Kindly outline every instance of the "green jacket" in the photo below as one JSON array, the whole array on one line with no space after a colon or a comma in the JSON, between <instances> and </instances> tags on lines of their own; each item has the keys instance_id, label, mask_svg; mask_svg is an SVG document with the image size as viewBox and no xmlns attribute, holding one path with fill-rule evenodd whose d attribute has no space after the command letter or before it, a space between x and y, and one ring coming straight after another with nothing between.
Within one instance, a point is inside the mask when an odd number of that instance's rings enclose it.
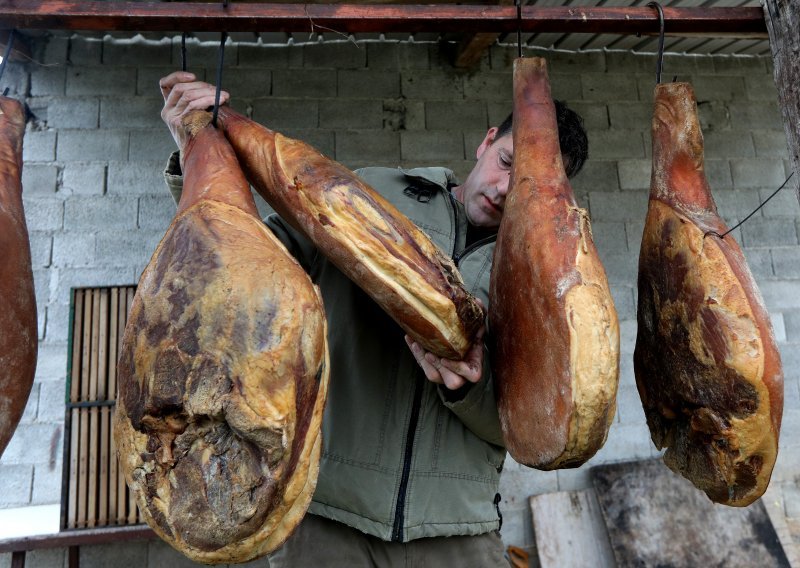
<instances>
[{"instance_id":1,"label":"green jacket","mask_svg":"<svg viewBox=\"0 0 800 568\"><path fill-rule=\"evenodd\" d=\"M318 482L309 511L354 527L382 539L404 542L424 537L479 534L499 529L499 478L505 454L486 353L483 380L455 396L427 380L403 340L403 331L362 291L347 278L303 236L274 214L265 221L321 288L328 324L331 370L328 399L323 422L323 447ZM468 290L488 304L489 275L495 239L479 241L465 249L467 222L463 206L453 198L448 188L456 183L452 172L442 168L399 169L369 168L356 172L430 236L439 247L456 259ZM165 176L175 198L179 198L182 179L175 174L176 158Z\"/></svg>"}]
</instances>

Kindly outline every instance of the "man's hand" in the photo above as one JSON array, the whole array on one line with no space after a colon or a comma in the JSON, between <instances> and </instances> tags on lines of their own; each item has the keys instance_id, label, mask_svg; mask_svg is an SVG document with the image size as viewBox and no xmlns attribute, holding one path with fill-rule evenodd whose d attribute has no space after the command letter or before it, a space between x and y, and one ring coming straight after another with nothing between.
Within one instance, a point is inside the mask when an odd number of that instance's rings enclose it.
<instances>
[{"instance_id":1,"label":"man's hand","mask_svg":"<svg viewBox=\"0 0 800 568\"><path fill-rule=\"evenodd\" d=\"M164 101L164 106L161 112L161 118L167 125L178 147L182 152L185 141L185 135L181 125L182 117L192 110L205 109L214 105L216 91L216 87L208 83L196 80L196 76L190 72L176 71L160 79L159 85ZM220 94L220 104L226 103L230 97L229 93L223 90Z\"/></svg>"},{"instance_id":2,"label":"man's hand","mask_svg":"<svg viewBox=\"0 0 800 568\"><path fill-rule=\"evenodd\" d=\"M434 383L443 384L447 389L455 390L468 383L476 383L481 379L483 366L483 340L484 328L482 327L476 336L475 340L462 360L452 360L439 357L425 350L416 342L406 335L405 340L416 360L423 370L428 380Z\"/></svg>"}]
</instances>

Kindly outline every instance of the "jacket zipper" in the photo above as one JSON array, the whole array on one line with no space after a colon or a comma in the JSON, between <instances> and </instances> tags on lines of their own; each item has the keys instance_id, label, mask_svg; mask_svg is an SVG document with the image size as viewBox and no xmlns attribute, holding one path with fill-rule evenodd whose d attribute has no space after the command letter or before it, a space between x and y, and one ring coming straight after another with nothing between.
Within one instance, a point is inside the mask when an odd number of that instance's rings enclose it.
<instances>
[{"instance_id":1,"label":"jacket zipper","mask_svg":"<svg viewBox=\"0 0 800 568\"><path fill-rule=\"evenodd\" d=\"M454 233L454 237L453 251L451 257L455 260L457 254L457 250L459 239L459 221L457 213L458 209L454 195L449 190L445 190L450 200L450 204L452 208L453 215ZM457 266L457 260L456 263Z\"/></svg>"},{"instance_id":2,"label":"jacket zipper","mask_svg":"<svg viewBox=\"0 0 800 568\"><path fill-rule=\"evenodd\" d=\"M466 248L459 254L453 256L454 262L457 268L460 261L468 254L478 248L488 243L496 240L497 234L489 236L474 242L473 244Z\"/></svg>"},{"instance_id":3,"label":"jacket zipper","mask_svg":"<svg viewBox=\"0 0 800 568\"><path fill-rule=\"evenodd\" d=\"M408 482L410 475L412 457L414 440L420 412L423 387L423 383L422 378L418 376L415 385L410 419L406 437L404 452L402 475L400 485L398 491L394 522L391 540L397 542L403 542L404 512Z\"/></svg>"}]
</instances>

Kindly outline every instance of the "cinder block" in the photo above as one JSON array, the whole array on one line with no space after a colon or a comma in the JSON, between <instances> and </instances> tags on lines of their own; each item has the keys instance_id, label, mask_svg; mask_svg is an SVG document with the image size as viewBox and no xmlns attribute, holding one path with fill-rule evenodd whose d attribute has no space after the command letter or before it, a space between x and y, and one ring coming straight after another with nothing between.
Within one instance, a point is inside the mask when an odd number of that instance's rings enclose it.
<instances>
[{"instance_id":1,"label":"cinder block","mask_svg":"<svg viewBox=\"0 0 800 568\"><path fill-rule=\"evenodd\" d=\"M24 162L40 161L49 162L55 160L56 138L56 131L27 131L24 136L23 147L23 158Z\"/></svg>"},{"instance_id":2,"label":"cinder block","mask_svg":"<svg viewBox=\"0 0 800 568\"><path fill-rule=\"evenodd\" d=\"M602 104L596 103L573 102L569 101L566 105L576 112L582 118L584 127L588 130L605 129L609 129L609 118L608 107Z\"/></svg>"},{"instance_id":3,"label":"cinder block","mask_svg":"<svg viewBox=\"0 0 800 568\"><path fill-rule=\"evenodd\" d=\"M441 160L445 163L452 159L460 160L465 158L463 143L463 138L460 132L448 130L427 131L411 132L400 132L401 155L404 160Z\"/></svg>"},{"instance_id":4,"label":"cinder block","mask_svg":"<svg viewBox=\"0 0 800 568\"><path fill-rule=\"evenodd\" d=\"M441 100L458 100L464 98L464 84L462 76L452 73L444 73L440 71L402 71L401 76L401 91L403 96L412 99Z\"/></svg>"},{"instance_id":5,"label":"cinder block","mask_svg":"<svg viewBox=\"0 0 800 568\"><path fill-rule=\"evenodd\" d=\"M242 68L226 69L223 75L223 90L228 92L235 102L243 99L250 99L267 97L272 94L272 74L270 70L257 70ZM215 76L210 76L212 84L216 79Z\"/></svg>"},{"instance_id":6,"label":"cinder block","mask_svg":"<svg viewBox=\"0 0 800 568\"><path fill-rule=\"evenodd\" d=\"M73 266L93 266L97 263L95 249L96 245L95 234L80 231L56 232L53 237L53 265L58 267Z\"/></svg>"},{"instance_id":7,"label":"cinder block","mask_svg":"<svg viewBox=\"0 0 800 568\"><path fill-rule=\"evenodd\" d=\"M645 459L651 457L652 444L647 424L642 422L630 423L614 422L611 426L606 443L590 461L591 465L598 465L604 463L636 459Z\"/></svg>"},{"instance_id":8,"label":"cinder block","mask_svg":"<svg viewBox=\"0 0 800 568\"><path fill-rule=\"evenodd\" d=\"M756 279L770 278L774 277L774 273L772 260L769 249L761 248L756 249L752 248L743 249L743 251L746 261L751 271Z\"/></svg>"},{"instance_id":9,"label":"cinder block","mask_svg":"<svg viewBox=\"0 0 800 568\"><path fill-rule=\"evenodd\" d=\"M337 70L338 87L337 92L340 98L356 99L363 98L374 98L381 99L398 97L400 93L400 82L399 75L395 72L382 72L384 71L368 70Z\"/></svg>"},{"instance_id":10,"label":"cinder block","mask_svg":"<svg viewBox=\"0 0 800 568\"><path fill-rule=\"evenodd\" d=\"M760 56L742 55L726 55L728 56L717 55L713 59L715 70L718 75L751 75L766 74L765 58Z\"/></svg>"},{"instance_id":11,"label":"cinder block","mask_svg":"<svg viewBox=\"0 0 800 568\"><path fill-rule=\"evenodd\" d=\"M721 100L728 101L742 99L746 99L746 94L743 77L737 76L699 75L691 78L691 82L694 89L697 100Z\"/></svg>"},{"instance_id":12,"label":"cinder block","mask_svg":"<svg viewBox=\"0 0 800 568\"><path fill-rule=\"evenodd\" d=\"M752 133L756 155L760 157L789 159L789 154L786 136L783 131L773 130L754 130Z\"/></svg>"},{"instance_id":13,"label":"cinder block","mask_svg":"<svg viewBox=\"0 0 800 568\"><path fill-rule=\"evenodd\" d=\"M778 93L774 83L771 77L753 74L744 76L746 90L748 99L754 101L768 101L774 103L778 100Z\"/></svg>"},{"instance_id":14,"label":"cinder block","mask_svg":"<svg viewBox=\"0 0 800 568\"><path fill-rule=\"evenodd\" d=\"M648 203L648 196L646 192L606 192L594 191L589 193L591 214L593 222L606 221L624 221L629 219L640 220L645 217Z\"/></svg>"},{"instance_id":15,"label":"cinder block","mask_svg":"<svg viewBox=\"0 0 800 568\"><path fill-rule=\"evenodd\" d=\"M26 563L33 567L40 568L64 568L67 564L67 548L60 548L58 549L44 549L27 551L26 559Z\"/></svg>"},{"instance_id":16,"label":"cinder block","mask_svg":"<svg viewBox=\"0 0 800 568\"><path fill-rule=\"evenodd\" d=\"M155 98L162 97L159 85L160 79L176 71L180 70L180 60L176 65L172 65L161 67L139 67L137 70L137 82L136 95ZM206 81L206 70L203 68L190 68L189 71L195 75L197 81ZM229 71L234 71L234 69L226 70L226 76ZM214 77L213 73L209 76Z\"/></svg>"},{"instance_id":17,"label":"cinder block","mask_svg":"<svg viewBox=\"0 0 800 568\"><path fill-rule=\"evenodd\" d=\"M112 267L86 268L64 267L55 270L55 283L53 297L53 302L67 307L66 312L60 325L68 326L68 307L71 287L86 287L124 285L136 284L132 268L124 267ZM51 341L66 341L59 338L50 338ZM47 305L49 310L52 305Z\"/></svg>"},{"instance_id":18,"label":"cinder block","mask_svg":"<svg viewBox=\"0 0 800 568\"><path fill-rule=\"evenodd\" d=\"M786 186L776 194L770 198L770 196L779 188L767 188L759 190L760 203L762 203L769 199L761 210L762 215L767 218L782 217L800 218L800 205L798 201L797 193L793 189L791 180Z\"/></svg>"},{"instance_id":19,"label":"cinder block","mask_svg":"<svg viewBox=\"0 0 800 568\"><path fill-rule=\"evenodd\" d=\"M135 162L166 160L173 151L175 151L176 145L169 131L162 123L161 127L156 129L142 130L134 130L130 132L130 140L129 157L130 161Z\"/></svg>"},{"instance_id":20,"label":"cinder block","mask_svg":"<svg viewBox=\"0 0 800 568\"><path fill-rule=\"evenodd\" d=\"M711 187L715 194L717 190L732 189L733 185L729 162L726 160L706 160L704 166L705 174L710 187Z\"/></svg>"},{"instance_id":21,"label":"cinder block","mask_svg":"<svg viewBox=\"0 0 800 568\"><path fill-rule=\"evenodd\" d=\"M240 45L238 48L238 67L256 67L262 69L285 69L291 67L302 67L303 47L299 46L284 45L280 46L272 45ZM173 61L179 65L180 61L180 41L178 41L176 47L177 57L173 57Z\"/></svg>"},{"instance_id":22,"label":"cinder block","mask_svg":"<svg viewBox=\"0 0 800 568\"><path fill-rule=\"evenodd\" d=\"M40 386L39 407L37 419L38 422L63 422L65 415L66 372L65 369L60 380L43 382Z\"/></svg>"},{"instance_id":23,"label":"cinder block","mask_svg":"<svg viewBox=\"0 0 800 568\"><path fill-rule=\"evenodd\" d=\"M68 346L66 341L58 343L49 341L40 344L38 349L37 364L35 379L37 383L42 383L54 381L62 381L66 376L67 368Z\"/></svg>"},{"instance_id":24,"label":"cinder block","mask_svg":"<svg viewBox=\"0 0 800 568\"><path fill-rule=\"evenodd\" d=\"M745 159L735 160L731 162L732 175L735 188L774 188L773 191L782 185L785 180L783 162L780 160L762 159Z\"/></svg>"},{"instance_id":25,"label":"cinder block","mask_svg":"<svg viewBox=\"0 0 800 568\"><path fill-rule=\"evenodd\" d=\"M36 420L39 406L40 384L34 383L31 388L23 413L20 419L20 424L28 424L32 423Z\"/></svg>"},{"instance_id":26,"label":"cinder block","mask_svg":"<svg viewBox=\"0 0 800 568\"><path fill-rule=\"evenodd\" d=\"M613 161L606 161L598 160L593 154L593 148L590 143L589 150L589 159L584 165L578 175L570 180L573 191L577 194L585 194L591 191L602 191L609 192L619 190L619 184L617 162Z\"/></svg>"},{"instance_id":27,"label":"cinder block","mask_svg":"<svg viewBox=\"0 0 800 568\"><path fill-rule=\"evenodd\" d=\"M771 311L785 311L800 308L800 294L798 294L798 285L796 281L778 280L760 280L758 284L768 310ZM800 368L800 363L797 364Z\"/></svg>"},{"instance_id":28,"label":"cinder block","mask_svg":"<svg viewBox=\"0 0 800 568\"><path fill-rule=\"evenodd\" d=\"M161 118L160 113L164 103L163 98L127 97L110 97L101 99L100 108L100 127L104 129L125 128L137 129L148 128L167 130Z\"/></svg>"},{"instance_id":29,"label":"cinder block","mask_svg":"<svg viewBox=\"0 0 800 568\"><path fill-rule=\"evenodd\" d=\"M601 73L607 71L610 73L616 72L610 68L614 65L611 60L614 56L614 52L595 51L575 52L554 50L546 52L548 71L551 75L560 73L571 74L580 74L596 72Z\"/></svg>"},{"instance_id":30,"label":"cinder block","mask_svg":"<svg viewBox=\"0 0 800 568\"><path fill-rule=\"evenodd\" d=\"M395 72L399 69L398 47L397 43L382 42L366 43L367 59L367 67L371 69L384 70Z\"/></svg>"},{"instance_id":31,"label":"cinder block","mask_svg":"<svg viewBox=\"0 0 800 568\"><path fill-rule=\"evenodd\" d=\"M383 125L383 102L376 100L357 100L336 99L321 101L319 109L319 127L324 128L363 129L381 129Z\"/></svg>"},{"instance_id":32,"label":"cinder block","mask_svg":"<svg viewBox=\"0 0 800 568\"><path fill-rule=\"evenodd\" d=\"M12 61L7 64L2 78L3 84L3 90L8 89L8 96L18 98L22 98L27 96L29 92L29 86L30 76L27 69L27 65Z\"/></svg>"},{"instance_id":33,"label":"cinder block","mask_svg":"<svg viewBox=\"0 0 800 568\"><path fill-rule=\"evenodd\" d=\"M766 219L753 217L749 220L741 227L744 237L744 246L748 248L767 246L789 246L797 244L797 236L794 224L790 219Z\"/></svg>"},{"instance_id":34,"label":"cinder block","mask_svg":"<svg viewBox=\"0 0 800 568\"><path fill-rule=\"evenodd\" d=\"M731 102L728 106L730 112L732 124L734 124L741 129L771 129L783 131L782 118L777 103L770 103L765 101L759 104L755 104L749 102Z\"/></svg>"},{"instance_id":35,"label":"cinder block","mask_svg":"<svg viewBox=\"0 0 800 568\"><path fill-rule=\"evenodd\" d=\"M760 202L757 190L718 190L714 187L713 194L719 215L732 227L737 221L735 219L740 219L745 217L757 208Z\"/></svg>"},{"instance_id":36,"label":"cinder block","mask_svg":"<svg viewBox=\"0 0 800 568\"><path fill-rule=\"evenodd\" d=\"M652 119L653 108L652 103L629 102L631 103L612 103L608 105L610 124L613 129L626 129L642 131L649 130Z\"/></svg>"},{"instance_id":37,"label":"cinder block","mask_svg":"<svg viewBox=\"0 0 800 568\"><path fill-rule=\"evenodd\" d=\"M643 140L641 132L632 130L613 129L611 130L601 130L588 132L590 159L602 159L621 158L625 159L645 157Z\"/></svg>"},{"instance_id":38,"label":"cinder block","mask_svg":"<svg viewBox=\"0 0 800 568\"><path fill-rule=\"evenodd\" d=\"M145 541L139 542L126 542L86 546L80 547L80 566L84 568L106 568L110 566L148 566L147 560L149 543Z\"/></svg>"},{"instance_id":39,"label":"cinder block","mask_svg":"<svg viewBox=\"0 0 800 568\"><path fill-rule=\"evenodd\" d=\"M774 312L769 314L776 341L780 343L785 342L787 338L786 334L784 321L783 314L779 312Z\"/></svg>"},{"instance_id":40,"label":"cinder block","mask_svg":"<svg viewBox=\"0 0 800 568\"><path fill-rule=\"evenodd\" d=\"M634 350L637 333L637 321L634 319L627 319L619 321L620 333L620 345L621 353L623 357L627 356L632 357ZM631 284L635 282L636 278L635 277L631 280Z\"/></svg>"},{"instance_id":41,"label":"cinder block","mask_svg":"<svg viewBox=\"0 0 800 568\"><path fill-rule=\"evenodd\" d=\"M510 107L512 99L512 76L507 73L479 73L464 78L464 97L473 104L488 100L504 101ZM440 98L431 95L434 93L429 93L423 96L427 98ZM442 93L446 96L442 98L447 98L447 93Z\"/></svg>"},{"instance_id":42,"label":"cinder block","mask_svg":"<svg viewBox=\"0 0 800 568\"><path fill-rule=\"evenodd\" d=\"M158 231L162 232L166 230L174 217L176 212L176 205L172 197L166 193L162 196L144 196L139 198L138 221L138 228L141 229Z\"/></svg>"},{"instance_id":43,"label":"cinder block","mask_svg":"<svg viewBox=\"0 0 800 568\"><path fill-rule=\"evenodd\" d=\"M67 58L69 46L69 38L53 35L51 36L39 39L36 43L40 46L41 52L40 51L41 62L46 65L63 65L67 63Z\"/></svg>"},{"instance_id":44,"label":"cinder block","mask_svg":"<svg viewBox=\"0 0 800 568\"><path fill-rule=\"evenodd\" d=\"M40 327L40 339L44 338L48 341L60 342L64 342L68 341L69 335L69 304L64 302L69 302L69 296L67 291L67 295L58 302L48 303L46 307L46 321Z\"/></svg>"},{"instance_id":45,"label":"cinder block","mask_svg":"<svg viewBox=\"0 0 800 568\"><path fill-rule=\"evenodd\" d=\"M425 101L426 128L430 130L445 130L450 129L459 130L473 129L482 131L484 136L489 126L487 119L486 105L481 101L453 101L449 102L439 101Z\"/></svg>"},{"instance_id":46,"label":"cinder block","mask_svg":"<svg viewBox=\"0 0 800 568\"><path fill-rule=\"evenodd\" d=\"M47 123L49 127L61 129L93 129L98 127L99 104L99 98L88 97L83 97L53 98L48 108Z\"/></svg>"},{"instance_id":47,"label":"cinder block","mask_svg":"<svg viewBox=\"0 0 800 568\"><path fill-rule=\"evenodd\" d=\"M170 546L160 539L155 539L148 542L148 549L147 568L195 568L200 565L194 562ZM261 560L262 564L265 560Z\"/></svg>"},{"instance_id":48,"label":"cinder block","mask_svg":"<svg viewBox=\"0 0 800 568\"><path fill-rule=\"evenodd\" d=\"M45 310L45 307L50 298L51 290L51 271L47 269L38 269L33 270L34 288L37 310L37 314L43 314Z\"/></svg>"},{"instance_id":49,"label":"cinder block","mask_svg":"<svg viewBox=\"0 0 800 568\"><path fill-rule=\"evenodd\" d=\"M136 228L138 200L134 198L110 197L98 197L74 198L66 201L65 210L65 230L70 231L94 231L104 228L112 228L117 231Z\"/></svg>"},{"instance_id":50,"label":"cinder block","mask_svg":"<svg viewBox=\"0 0 800 568\"><path fill-rule=\"evenodd\" d=\"M400 70L409 69L430 69L436 67L434 59L441 63L439 54L432 56L432 44L426 43L402 42L396 44L398 67Z\"/></svg>"},{"instance_id":51,"label":"cinder block","mask_svg":"<svg viewBox=\"0 0 800 568\"><path fill-rule=\"evenodd\" d=\"M104 163L92 162L66 162L63 169L61 184L59 190L65 197L75 195L101 195L105 193L106 171L106 166Z\"/></svg>"},{"instance_id":52,"label":"cinder block","mask_svg":"<svg viewBox=\"0 0 800 568\"><path fill-rule=\"evenodd\" d=\"M800 378L800 344L794 343L785 343L778 346L780 351L785 377L789 382L797 382ZM795 290L797 286L795 282Z\"/></svg>"},{"instance_id":53,"label":"cinder block","mask_svg":"<svg viewBox=\"0 0 800 568\"><path fill-rule=\"evenodd\" d=\"M26 505L30 502L33 472L33 467L30 465L13 465L6 463L5 458L0 466L0 476L3 480L3 490L0 494L0 508L6 508Z\"/></svg>"},{"instance_id":54,"label":"cinder block","mask_svg":"<svg viewBox=\"0 0 800 568\"><path fill-rule=\"evenodd\" d=\"M27 198L23 193L23 198L26 220L26 224L29 231L50 231L62 229L63 221L64 202L59 199L33 198Z\"/></svg>"},{"instance_id":55,"label":"cinder block","mask_svg":"<svg viewBox=\"0 0 800 568\"><path fill-rule=\"evenodd\" d=\"M632 291L632 287L623 285L611 286L611 292L617 314L620 320L627 319L632 319L636 317L636 307Z\"/></svg>"},{"instance_id":56,"label":"cinder block","mask_svg":"<svg viewBox=\"0 0 800 568\"><path fill-rule=\"evenodd\" d=\"M550 76L551 95L554 99L564 101L570 104L574 101L581 101L583 90L580 75L568 75L559 74ZM507 104L510 113L512 103L511 98L507 98ZM600 100L595 102L601 104Z\"/></svg>"},{"instance_id":57,"label":"cinder block","mask_svg":"<svg viewBox=\"0 0 800 568\"><path fill-rule=\"evenodd\" d=\"M800 342L800 310L788 310L783 312L784 325L785 327L787 341L792 342Z\"/></svg>"},{"instance_id":58,"label":"cinder block","mask_svg":"<svg viewBox=\"0 0 800 568\"><path fill-rule=\"evenodd\" d=\"M775 275L779 278L800 278L800 248L772 248L772 257L774 265ZM800 293L800 283L798 283L798 293Z\"/></svg>"},{"instance_id":59,"label":"cinder block","mask_svg":"<svg viewBox=\"0 0 800 568\"><path fill-rule=\"evenodd\" d=\"M301 98L336 97L337 82L335 70L309 69L292 69L290 70L273 70L272 92L274 96L279 97Z\"/></svg>"},{"instance_id":60,"label":"cinder block","mask_svg":"<svg viewBox=\"0 0 800 568\"><path fill-rule=\"evenodd\" d=\"M46 463L52 458L56 460L61 450L60 444L62 425L50 423L36 423L34 424L20 424L5 450L3 457L3 462L9 464L27 464Z\"/></svg>"},{"instance_id":61,"label":"cinder block","mask_svg":"<svg viewBox=\"0 0 800 568\"><path fill-rule=\"evenodd\" d=\"M731 121L730 114L726 101L703 100L698 102L697 107L698 118L702 133L707 134L716 131L731 129ZM734 136L738 134L727 132L728 136Z\"/></svg>"},{"instance_id":62,"label":"cinder block","mask_svg":"<svg viewBox=\"0 0 800 568\"><path fill-rule=\"evenodd\" d=\"M319 103L315 100L291 99L260 99L253 102L253 120L272 128L279 130L286 128L316 128L319 124Z\"/></svg>"},{"instance_id":63,"label":"cinder block","mask_svg":"<svg viewBox=\"0 0 800 568\"><path fill-rule=\"evenodd\" d=\"M103 43L102 58L103 65L110 66L139 66L166 65L171 63L172 39L167 36L158 41L146 40L140 37L129 40L117 40L106 37Z\"/></svg>"},{"instance_id":64,"label":"cinder block","mask_svg":"<svg viewBox=\"0 0 800 568\"><path fill-rule=\"evenodd\" d=\"M74 66L95 65L99 65L101 61L102 47L103 45L102 40L94 38L85 38L78 35L73 35L70 39L70 45L68 55L69 63Z\"/></svg>"},{"instance_id":65,"label":"cinder block","mask_svg":"<svg viewBox=\"0 0 800 568\"><path fill-rule=\"evenodd\" d=\"M58 168L55 166L31 164L23 166L22 173L22 187L24 195L33 196L45 196L55 194L58 174Z\"/></svg>"},{"instance_id":66,"label":"cinder block","mask_svg":"<svg viewBox=\"0 0 800 568\"><path fill-rule=\"evenodd\" d=\"M676 74L689 75L698 74L714 74L713 56L701 54L687 54L683 55L671 54L665 54L664 59L664 72L665 76L670 76Z\"/></svg>"},{"instance_id":67,"label":"cinder block","mask_svg":"<svg viewBox=\"0 0 800 568\"><path fill-rule=\"evenodd\" d=\"M359 69L365 67L367 63L367 52L366 45L344 40L339 42L327 42L319 44L311 44L303 46L303 66L307 68Z\"/></svg>"},{"instance_id":68,"label":"cinder block","mask_svg":"<svg viewBox=\"0 0 800 568\"><path fill-rule=\"evenodd\" d=\"M96 234L96 266L113 266L126 267L136 264L146 265L150 260L158 244L163 236L163 232L134 230L122 233L115 231L101 231Z\"/></svg>"},{"instance_id":69,"label":"cinder block","mask_svg":"<svg viewBox=\"0 0 800 568\"><path fill-rule=\"evenodd\" d=\"M611 286L629 286L635 283L638 272L638 251L626 253L600 253L600 257L603 263L609 283Z\"/></svg>"},{"instance_id":70,"label":"cinder block","mask_svg":"<svg viewBox=\"0 0 800 568\"><path fill-rule=\"evenodd\" d=\"M87 161L124 160L128 159L129 132L125 130L61 130L59 134L57 153L58 160L68 161Z\"/></svg>"},{"instance_id":71,"label":"cinder block","mask_svg":"<svg viewBox=\"0 0 800 568\"><path fill-rule=\"evenodd\" d=\"M51 232L29 231L29 237L32 261L32 266L35 268L46 267L50 266L51 260L53 238Z\"/></svg>"},{"instance_id":72,"label":"cinder block","mask_svg":"<svg viewBox=\"0 0 800 568\"><path fill-rule=\"evenodd\" d=\"M628 248L626 240L625 224L621 222L595 221L591 223L591 230L594 242L597 248L605 253L618 253L627 252Z\"/></svg>"},{"instance_id":73,"label":"cinder block","mask_svg":"<svg viewBox=\"0 0 800 568\"><path fill-rule=\"evenodd\" d=\"M630 80L630 75L622 74L585 73L581 75L581 80L583 88L583 100L616 101L639 101L639 96L636 84Z\"/></svg>"},{"instance_id":74,"label":"cinder block","mask_svg":"<svg viewBox=\"0 0 800 568\"><path fill-rule=\"evenodd\" d=\"M397 164L400 158L400 140L397 133L382 131L346 131L335 133L335 142L336 146L335 159L339 161L363 161L372 162L376 165L385 165L391 167Z\"/></svg>"},{"instance_id":75,"label":"cinder block","mask_svg":"<svg viewBox=\"0 0 800 568\"><path fill-rule=\"evenodd\" d=\"M107 176L107 194L129 197L143 195L170 196L166 185L163 174L170 152L164 154L155 160L142 162L114 161L109 162ZM173 151L175 150L173 141Z\"/></svg>"},{"instance_id":76,"label":"cinder block","mask_svg":"<svg viewBox=\"0 0 800 568\"><path fill-rule=\"evenodd\" d=\"M332 158L335 154L335 138L333 130L311 129L303 129L287 128L282 130L282 134L302 141L308 144L324 155Z\"/></svg>"},{"instance_id":77,"label":"cinder block","mask_svg":"<svg viewBox=\"0 0 800 568\"><path fill-rule=\"evenodd\" d=\"M730 158L751 157L755 156L755 152L753 142L749 132L743 131L712 131L704 134L704 154L710 158Z\"/></svg>"},{"instance_id":78,"label":"cinder block","mask_svg":"<svg viewBox=\"0 0 800 568\"><path fill-rule=\"evenodd\" d=\"M136 67L107 67L76 67L68 68L66 80L66 95L71 96L86 95L90 96L109 95L131 95L135 93L136 85Z\"/></svg>"},{"instance_id":79,"label":"cinder block","mask_svg":"<svg viewBox=\"0 0 800 568\"><path fill-rule=\"evenodd\" d=\"M617 421L624 424L639 424L646 423L646 418L638 391L636 388L629 385L623 385L618 389L617 396Z\"/></svg>"},{"instance_id":80,"label":"cinder block","mask_svg":"<svg viewBox=\"0 0 800 568\"><path fill-rule=\"evenodd\" d=\"M490 68L495 71L503 71L508 72L512 70L514 60L518 54L517 45L512 46L495 43L489 47L490 64ZM535 54L541 56L540 52Z\"/></svg>"},{"instance_id":81,"label":"cinder block","mask_svg":"<svg viewBox=\"0 0 800 568\"><path fill-rule=\"evenodd\" d=\"M42 67L32 70L30 77L30 92L31 96L59 96L64 95L66 86L66 67L60 66L56 67Z\"/></svg>"},{"instance_id":82,"label":"cinder block","mask_svg":"<svg viewBox=\"0 0 800 568\"><path fill-rule=\"evenodd\" d=\"M651 179L652 165L651 160L621 160L617 163L619 172L620 188L624 190L632 189L635 190L645 190L649 188Z\"/></svg>"}]
</instances>

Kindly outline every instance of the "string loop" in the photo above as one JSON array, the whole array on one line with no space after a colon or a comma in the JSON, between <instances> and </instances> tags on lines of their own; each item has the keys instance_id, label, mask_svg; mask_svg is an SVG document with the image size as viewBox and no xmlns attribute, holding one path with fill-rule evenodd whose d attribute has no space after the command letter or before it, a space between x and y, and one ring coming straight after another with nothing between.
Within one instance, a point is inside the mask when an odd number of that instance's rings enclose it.
<instances>
[{"instance_id":1,"label":"string loop","mask_svg":"<svg viewBox=\"0 0 800 568\"><path fill-rule=\"evenodd\" d=\"M647 7L654 7L657 11L659 22L659 37L657 61L656 81L657 85L661 83L661 79L663 64L665 29L665 22L663 9L660 3L655 1L647 3Z\"/></svg>"}]
</instances>

